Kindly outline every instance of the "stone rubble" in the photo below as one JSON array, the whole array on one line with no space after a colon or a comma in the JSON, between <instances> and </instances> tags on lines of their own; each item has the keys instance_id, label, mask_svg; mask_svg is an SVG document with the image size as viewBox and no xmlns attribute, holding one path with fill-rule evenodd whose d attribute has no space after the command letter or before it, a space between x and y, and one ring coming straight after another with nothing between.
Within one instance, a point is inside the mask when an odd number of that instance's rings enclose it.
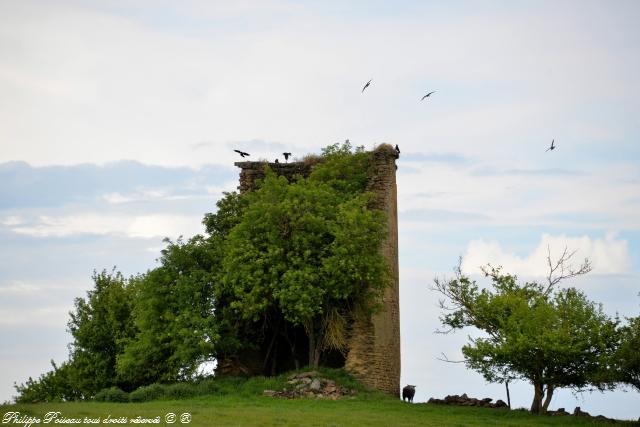
<instances>
[{"instance_id":1,"label":"stone rubble","mask_svg":"<svg viewBox=\"0 0 640 427\"><path fill-rule=\"evenodd\" d=\"M466 393L462 395L449 395L442 399L430 398L427 403L434 404L480 407L495 408L508 408L508 406L503 400L498 400L493 404L491 398L478 399L468 397ZM615 423L616 419L611 419L601 415L595 416L590 415L588 412L582 411L580 407L576 407L573 412L573 416L589 418L599 421ZM572 416L572 415L563 408L559 408L556 410L548 410L546 415L553 416Z\"/></svg>"},{"instance_id":2,"label":"stone rubble","mask_svg":"<svg viewBox=\"0 0 640 427\"><path fill-rule=\"evenodd\" d=\"M298 398L310 398L334 400L347 396L353 396L357 393L354 390L339 386L332 380L320 377L320 374L316 371L311 371L290 375L287 382L289 385L283 391L267 390L263 390L263 395L267 396L291 399Z\"/></svg>"},{"instance_id":3,"label":"stone rubble","mask_svg":"<svg viewBox=\"0 0 640 427\"><path fill-rule=\"evenodd\" d=\"M466 393L462 395L447 395L444 399L440 399L430 398L427 403L438 404L461 406L488 407L486 408L505 408L509 406L505 402L501 400L497 400L495 403L491 403L493 399L489 398L480 399L472 398L468 397Z\"/></svg>"}]
</instances>

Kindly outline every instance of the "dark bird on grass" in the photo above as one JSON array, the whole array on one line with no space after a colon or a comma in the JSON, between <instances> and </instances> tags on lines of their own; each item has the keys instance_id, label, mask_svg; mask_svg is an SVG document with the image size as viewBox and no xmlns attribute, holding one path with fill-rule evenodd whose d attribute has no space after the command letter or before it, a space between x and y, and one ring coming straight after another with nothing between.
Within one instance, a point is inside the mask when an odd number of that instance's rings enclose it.
<instances>
[{"instance_id":1,"label":"dark bird on grass","mask_svg":"<svg viewBox=\"0 0 640 427\"><path fill-rule=\"evenodd\" d=\"M371 78L364 86L362 89L361 93L363 93L365 89L367 89L369 87L372 80Z\"/></svg>"},{"instance_id":2,"label":"dark bird on grass","mask_svg":"<svg viewBox=\"0 0 640 427\"><path fill-rule=\"evenodd\" d=\"M395 151L396 149L397 154L400 154L400 150L398 145L396 143L395 147Z\"/></svg>"},{"instance_id":3,"label":"dark bird on grass","mask_svg":"<svg viewBox=\"0 0 640 427\"><path fill-rule=\"evenodd\" d=\"M232 150L234 151L241 155L242 158L243 156L243 158L247 156L250 156L250 154L236 149Z\"/></svg>"},{"instance_id":4,"label":"dark bird on grass","mask_svg":"<svg viewBox=\"0 0 640 427\"><path fill-rule=\"evenodd\" d=\"M422 101L426 98L430 96L431 94L435 93L435 91L431 91L433 92L430 92L425 95L421 98L421 102Z\"/></svg>"},{"instance_id":5,"label":"dark bird on grass","mask_svg":"<svg viewBox=\"0 0 640 427\"><path fill-rule=\"evenodd\" d=\"M275 159L275 163L278 164L279 164L279 160L277 159Z\"/></svg>"},{"instance_id":6,"label":"dark bird on grass","mask_svg":"<svg viewBox=\"0 0 640 427\"><path fill-rule=\"evenodd\" d=\"M289 152L285 152L283 153L282 153L285 158L285 159L288 163L288 159L291 155L291 153Z\"/></svg>"},{"instance_id":7,"label":"dark bird on grass","mask_svg":"<svg viewBox=\"0 0 640 427\"><path fill-rule=\"evenodd\" d=\"M554 150L556 148L554 144L554 139L553 139L550 147L545 150L545 152L550 150Z\"/></svg>"}]
</instances>

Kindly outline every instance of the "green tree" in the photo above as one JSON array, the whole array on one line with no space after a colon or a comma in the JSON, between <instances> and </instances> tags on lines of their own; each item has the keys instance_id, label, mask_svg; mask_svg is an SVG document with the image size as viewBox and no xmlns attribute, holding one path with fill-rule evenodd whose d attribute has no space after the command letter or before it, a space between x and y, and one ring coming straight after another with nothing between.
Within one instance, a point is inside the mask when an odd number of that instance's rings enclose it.
<instances>
[{"instance_id":1,"label":"green tree","mask_svg":"<svg viewBox=\"0 0 640 427\"><path fill-rule=\"evenodd\" d=\"M300 177L293 183L268 171L259 189L246 195L247 204L240 221L230 232L226 243L221 282L232 310L245 321L256 322L273 320L279 313L289 324L304 326L309 344L309 366L318 366L322 352L330 348L342 350L346 347L346 321L357 310L371 312L374 308L374 296L379 294L388 282L387 268L382 256L371 248L378 248L384 236L385 222L382 212L370 208L372 195L366 192L367 154L361 151L352 154L346 144L341 147L336 145L329 149L322 164L317 165L308 180Z\"/></svg>"},{"instance_id":2,"label":"green tree","mask_svg":"<svg viewBox=\"0 0 640 427\"><path fill-rule=\"evenodd\" d=\"M203 237L198 235L185 243L180 239L175 242L165 239L167 247L162 250L161 265L138 278L133 314L137 333L126 340L124 351L117 356L117 377L132 384L141 385L159 381L173 381L192 378L201 364L213 359L213 349L218 336L214 318L213 292L215 268L217 264L216 252Z\"/></svg>"},{"instance_id":3,"label":"green tree","mask_svg":"<svg viewBox=\"0 0 640 427\"><path fill-rule=\"evenodd\" d=\"M206 236L197 235L185 242L179 239L175 242L165 238L166 248L161 251L160 266L137 278L137 282L133 315L137 333L126 341L124 352L117 357L117 372L119 378L138 385L149 384L158 381L173 381L193 378L201 364L213 360L217 354L240 347L237 331L233 321L226 313L223 293L217 291L226 237L239 221L246 204L243 198L234 192L225 194L217 203L217 212L205 214L203 221L206 231Z\"/></svg>"},{"instance_id":4,"label":"green tree","mask_svg":"<svg viewBox=\"0 0 640 427\"><path fill-rule=\"evenodd\" d=\"M616 367L618 381L630 385L640 392L640 317L626 319L628 323L621 328L621 343L619 348L614 357L614 364Z\"/></svg>"},{"instance_id":5,"label":"green tree","mask_svg":"<svg viewBox=\"0 0 640 427\"><path fill-rule=\"evenodd\" d=\"M104 388L114 386L126 388L132 385L118 380L116 374L116 358L124 350L124 341L135 333L131 314L134 299L132 281L125 279L120 272L102 270L93 274L94 288L87 292L87 298L75 298L75 310L69 313L68 329L74 340L69 346L70 351L69 360L58 366L51 360L53 370L42 375L37 379L29 378L26 383L14 386L19 393L16 402L61 401L91 398L95 393Z\"/></svg>"},{"instance_id":6,"label":"green tree","mask_svg":"<svg viewBox=\"0 0 640 427\"><path fill-rule=\"evenodd\" d=\"M134 327L131 315L133 302L132 293L133 288L128 285L128 281L118 272L108 272L104 270L100 273L93 273L94 289L87 292L87 299L75 298L75 311L70 312L69 331L74 339L70 346L71 375L74 386L85 398L93 396L97 391L110 386L128 387L128 384L117 381L115 367L117 355L123 351L125 340L133 335Z\"/></svg>"},{"instance_id":7,"label":"green tree","mask_svg":"<svg viewBox=\"0 0 640 427\"><path fill-rule=\"evenodd\" d=\"M452 330L473 326L484 332L485 336L473 338L462 349L466 365L482 374L489 382L503 382L512 379L528 380L534 386L534 395L531 407L533 413L545 413L556 389L571 388L578 390L588 387L605 388L612 386L603 372L617 344L617 322L606 316L599 305L589 301L583 293L573 288L554 290L560 276L550 274L547 286L535 282L520 284L515 276L501 273L500 268L483 268L484 275L491 279L492 289L481 289L457 268L455 278L449 281L436 279L434 289L446 297L440 304L445 311L441 318L442 324ZM590 268L582 268L576 271L566 267L561 274L583 274ZM562 258L564 263L568 258L566 250Z\"/></svg>"},{"instance_id":8,"label":"green tree","mask_svg":"<svg viewBox=\"0 0 640 427\"><path fill-rule=\"evenodd\" d=\"M29 378L24 384L13 384L18 394L16 398L16 403L32 403L79 400L83 396L74 386L73 380L74 374L74 368L71 362L64 362L58 367L52 359L51 364L53 369L43 374L37 379Z\"/></svg>"}]
</instances>

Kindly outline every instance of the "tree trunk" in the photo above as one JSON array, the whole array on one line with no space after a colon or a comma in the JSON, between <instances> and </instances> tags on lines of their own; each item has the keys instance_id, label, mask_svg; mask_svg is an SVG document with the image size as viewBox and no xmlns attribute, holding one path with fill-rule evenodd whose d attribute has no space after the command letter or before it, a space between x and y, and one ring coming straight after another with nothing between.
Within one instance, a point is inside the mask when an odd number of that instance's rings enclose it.
<instances>
[{"instance_id":1,"label":"tree trunk","mask_svg":"<svg viewBox=\"0 0 640 427\"><path fill-rule=\"evenodd\" d=\"M313 368L318 368L318 359L319 359L316 355L318 351L318 347L319 343L317 342L313 320L310 320L307 329L306 327L309 340L308 365Z\"/></svg>"},{"instance_id":2,"label":"tree trunk","mask_svg":"<svg viewBox=\"0 0 640 427\"><path fill-rule=\"evenodd\" d=\"M546 396L545 400L542 407L542 412L544 415L547 411L552 398L553 397L554 389L553 385L548 384L550 385L547 385Z\"/></svg>"},{"instance_id":3,"label":"tree trunk","mask_svg":"<svg viewBox=\"0 0 640 427\"><path fill-rule=\"evenodd\" d=\"M289 336L286 329L286 325L285 327L285 331L281 333L285 340L289 346L290 351L293 358L294 363L296 371L300 369L300 363L296 353L296 344L295 340L296 338L294 334L293 340Z\"/></svg>"},{"instance_id":4,"label":"tree trunk","mask_svg":"<svg viewBox=\"0 0 640 427\"><path fill-rule=\"evenodd\" d=\"M510 394L509 390L509 380L505 381L506 392L507 398L507 403L510 410L511 408Z\"/></svg>"},{"instance_id":5,"label":"tree trunk","mask_svg":"<svg viewBox=\"0 0 640 427\"><path fill-rule=\"evenodd\" d=\"M277 327L274 331L268 347L267 350L265 357L263 361L263 372L266 372L270 361L272 366L271 370L273 370L273 366L275 361L275 357L272 352L273 352L276 341L278 334L278 332Z\"/></svg>"},{"instance_id":6,"label":"tree trunk","mask_svg":"<svg viewBox=\"0 0 640 427\"><path fill-rule=\"evenodd\" d=\"M544 391L543 384L538 382L534 382L534 396L533 401L531 407L531 414L540 414L542 406L542 400L544 396Z\"/></svg>"}]
</instances>

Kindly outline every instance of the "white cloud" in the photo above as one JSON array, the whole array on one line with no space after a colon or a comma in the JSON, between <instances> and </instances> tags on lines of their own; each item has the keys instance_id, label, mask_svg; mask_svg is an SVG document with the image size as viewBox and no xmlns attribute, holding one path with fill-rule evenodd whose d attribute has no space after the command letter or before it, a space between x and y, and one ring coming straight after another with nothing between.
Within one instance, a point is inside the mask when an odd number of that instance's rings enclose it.
<instances>
[{"instance_id":1,"label":"white cloud","mask_svg":"<svg viewBox=\"0 0 640 427\"><path fill-rule=\"evenodd\" d=\"M0 225L6 226L10 227L22 224L23 222L22 218L19 216L11 215L13 216L9 216L1 218L0 219Z\"/></svg>"},{"instance_id":2,"label":"white cloud","mask_svg":"<svg viewBox=\"0 0 640 427\"><path fill-rule=\"evenodd\" d=\"M112 234L122 234L132 237L167 237L175 238L181 235L190 236L202 232L201 217L196 215L157 214L135 216L115 215L103 215L91 213L86 214L63 216L40 216L36 223L12 228L14 232L35 237L63 237L82 234L107 235Z\"/></svg>"},{"instance_id":3,"label":"white cloud","mask_svg":"<svg viewBox=\"0 0 640 427\"><path fill-rule=\"evenodd\" d=\"M133 237L143 237L166 236L175 238L181 235L190 236L203 232L200 216L172 215L165 215L159 214L154 215L137 216L130 224L127 229L127 234Z\"/></svg>"},{"instance_id":4,"label":"white cloud","mask_svg":"<svg viewBox=\"0 0 640 427\"><path fill-rule=\"evenodd\" d=\"M500 265L507 272L521 276L544 276L548 273L547 256L549 248L553 260L560 256L565 248L571 251L577 251L572 259L573 265L577 265L585 258L589 258L592 262L594 274L605 274L628 273L631 263L628 248L627 241L616 238L615 234L609 233L603 238L592 238L588 236L572 237L564 235L553 236L548 234L543 234L538 245L527 256L522 256L512 253L505 249L497 241L473 240L469 243L463 259L463 270L468 273L474 274L479 272L478 268L489 263L496 266Z\"/></svg>"}]
</instances>

